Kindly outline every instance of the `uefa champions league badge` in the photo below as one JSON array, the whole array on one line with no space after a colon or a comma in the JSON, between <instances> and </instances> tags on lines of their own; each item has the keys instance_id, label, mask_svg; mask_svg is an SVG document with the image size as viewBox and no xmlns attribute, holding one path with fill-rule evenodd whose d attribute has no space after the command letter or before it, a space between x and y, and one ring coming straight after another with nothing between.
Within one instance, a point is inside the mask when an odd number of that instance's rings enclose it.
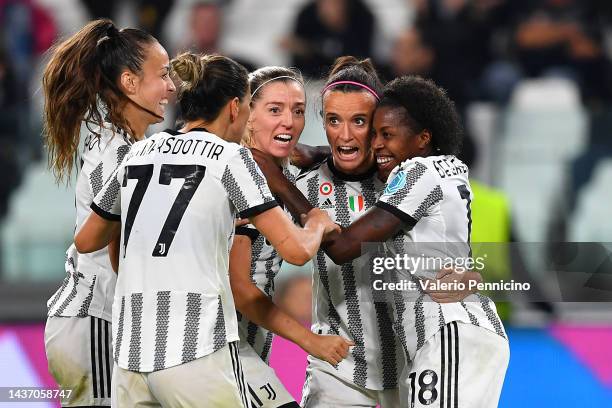
<instances>
[{"instance_id":1,"label":"uefa champions league badge","mask_svg":"<svg viewBox=\"0 0 612 408\"><path fill-rule=\"evenodd\" d=\"M406 174L404 170L400 171L399 171L393 179L387 186L384 193L386 195L391 195L395 193L401 189L406 185Z\"/></svg>"}]
</instances>

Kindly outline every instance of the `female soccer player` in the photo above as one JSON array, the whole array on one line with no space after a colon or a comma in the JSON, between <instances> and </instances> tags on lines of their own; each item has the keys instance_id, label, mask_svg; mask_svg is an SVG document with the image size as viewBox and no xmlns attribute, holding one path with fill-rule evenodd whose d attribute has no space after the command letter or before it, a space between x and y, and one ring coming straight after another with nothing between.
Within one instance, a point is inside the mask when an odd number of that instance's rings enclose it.
<instances>
[{"instance_id":1,"label":"female soccer player","mask_svg":"<svg viewBox=\"0 0 612 408\"><path fill-rule=\"evenodd\" d=\"M250 223L249 225L237 228L230 256L230 278L238 315L240 340L240 354L245 374L249 380L250 392L257 407L299 407L276 376L273 369L267 365L274 332L297 344L310 354L335 365L346 356L351 343L337 336L325 336L314 334L275 305L272 301L275 285L275 278L282 264L282 259L274 248ZM282 168L283 173L293 184L298 170L289 164L289 158L305 126L306 98L301 74L290 68L271 66L258 69L249 75L251 94L251 113L247 126L245 144L273 157L276 166Z\"/></svg>"},{"instance_id":2,"label":"female soccer player","mask_svg":"<svg viewBox=\"0 0 612 408\"><path fill-rule=\"evenodd\" d=\"M315 254L325 233L338 229L320 209L309 214L314 218L301 229L296 227L278 206L247 148L238 145L249 117L250 96L246 70L231 59L221 56L203 56L186 53L172 60L172 68L182 82L178 99L185 125L179 132L170 131L162 132L135 144L115 173L96 197L92 205L93 212L75 238L76 247L83 252L96 250L121 234L119 273L115 295L113 335L116 364L113 386L113 405L130 407L139 404L170 406L250 406L238 352L238 332L235 308L228 276L229 253L232 242L236 214L249 219L272 244L283 258L293 263L303 264Z\"/></svg>"},{"instance_id":3,"label":"female soccer player","mask_svg":"<svg viewBox=\"0 0 612 408\"><path fill-rule=\"evenodd\" d=\"M168 98L175 89L169 77L169 60L166 52L154 37L140 30L130 28L118 30L110 20L98 20L90 23L71 37L57 46L44 72L43 87L45 98L45 139L49 152L50 163L58 181L69 180L79 144L80 128L84 120L88 132L80 157L80 169L76 185L76 230L79 230L89 212L92 200L129 150L132 142L142 139L148 126L162 121ZM66 276L61 286L48 301L48 317L45 333L45 346L51 374L63 390L72 390L70 397L62 400L62 406L110 406L110 384L113 362L111 356L111 315L116 276L111 267L107 248L88 254L79 254L72 245L66 253Z\"/></svg>"},{"instance_id":4,"label":"female soccer player","mask_svg":"<svg viewBox=\"0 0 612 408\"><path fill-rule=\"evenodd\" d=\"M316 356L310 356L302 403L306 407L397 406L399 399L397 379L401 371L402 351L393 334L390 311L386 303L375 301L369 276L355 274L360 264L367 261L366 257L344 263L336 263L320 250L314 261L313 292L313 332L320 334L338 334L356 342L349 356L334 368ZM306 206L323 208L340 225L347 227L374 205L385 184L376 178L376 165L371 148L371 119L383 87L370 60L359 61L351 56L337 59L322 91L322 110L324 125L332 155L297 178L297 190L283 177L281 181L288 185L272 186L273 190L283 190L282 199L293 212L295 198L307 196ZM271 186L279 178L271 175ZM263 170L268 175L270 165Z\"/></svg>"},{"instance_id":5,"label":"female soccer player","mask_svg":"<svg viewBox=\"0 0 612 408\"><path fill-rule=\"evenodd\" d=\"M459 261L470 257L469 243L470 231L470 204L472 197L467 176L467 167L455 157L461 144L461 129L454 105L442 90L430 81L415 77L401 77L387 85L373 119L375 134L372 144L380 173L390 173L385 192L370 211L323 246L336 262L346 262L361 256L361 242L386 242L386 248L393 255L407 256L411 259L451 259ZM493 302L479 294L456 298L442 299L440 304L430 301L435 298L420 288L419 281L435 278L439 268L418 267L411 272L395 266L391 271L398 278L414 282L417 288L393 293L396 332L404 350L406 362L400 385L402 406L427 407L473 406L497 407L509 356L507 339ZM459 276L454 272L441 279L448 282L471 280L474 273ZM296 211L307 211L308 205L296 204Z\"/></svg>"}]
</instances>

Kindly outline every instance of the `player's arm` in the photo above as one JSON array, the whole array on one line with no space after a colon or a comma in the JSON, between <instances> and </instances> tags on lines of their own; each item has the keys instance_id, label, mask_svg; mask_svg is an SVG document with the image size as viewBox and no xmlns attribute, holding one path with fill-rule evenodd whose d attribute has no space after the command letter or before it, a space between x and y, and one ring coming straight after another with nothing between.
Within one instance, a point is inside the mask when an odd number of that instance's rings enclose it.
<instances>
[{"instance_id":1,"label":"player's arm","mask_svg":"<svg viewBox=\"0 0 612 408\"><path fill-rule=\"evenodd\" d=\"M120 229L121 225L120 221L112 221L104 218L92 211L80 229L75 236L75 245L79 253L90 253L101 249L109 245L113 239L118 239L120 235Z\"/></svg>"},{"instance_id":2,"label":"player's arm","mask_svg":"<svg viewBox=\"0 0 612 408\"><path fill-rule=\"evenodd\" d=\"M408 231L417 223L412 220L405 222L396 215L383 209L376 207L370 209L361 217L346 228L342 228L341 233L331 233L322 244L321 247L334 263L340 265L350 261L362 255L362 243L367 242L383 242L393 237L403 228Z\"/></svg>"},{"instance_id":3,"label":"player's arm","mask_svg":"<svg viewBox=\"0 0 612 408\"><path fill-rule=\"evenodd\" d=\"M301 221L301 215L306 214L314 208L295 185L286 178L276 163L272 160L270 156L256 149L251 149L254 158L260 168L264 174L268 185L272 193L279 197L296 220Z\"/></svg>"},{"instance_id":4,"label":"player's arm","mask_svg":"<svg viewBox=\"0 0 612 408\"><path fill-rule=\"evenodd\" d=\"M376 242L384 241L398 232L403 225L402 220L392 213L374 207L348 228L343 228L341 234L337 233L328 234L325 242L320 246L337 265L353 260L361 255L361 242ZM301 221L303 226L305 220L300 217L314 208L295 185L289 182L269 156L256 150L252 150L253 155L260 168L266 177L269 186L272 192L278 196L296 219ZM408 217L411 226L416 222Z\"/></svg>"},{"instance_id":5,"label":"player's arm","mask_svg":"<svg viewBox=\"0 0 612 408\"><path fill-rule=\"evenodd\" d=\"M329 146L312 146L298 143L295 147L290 156L291 164L299 168L306 169L324 160L331 155L331 150Z\"/></svg>"},{"instance_id":6,"label":"player's arm","mask_svg":"<svg viewBox=\"0 0 612 408\"><path fill-rule=\"evenodd\" d=\"M120 248L119 250L120 239L120 235L118 235L115 239L114 238L108 246L109 256L112 268L115 273L118 273L119 261L119 256Z\"/></svg>"},{"instance_id":7,"label":"player's arm","mask_svg":"<svg viewBox=\"0 0 612 408\"><path fill-rule=\"evenodd\" d=\"M120 207L121 199L120 188L118 180L121 165L114 171L97 195L95 196L91 205L91 211L88 217L75 236L75 246L80 253L90 253L101 249L107 246L114 240L119 240L121 227Z\"/></svg>"},{"instance_id":8,"label":"player's arm","mask_svg":"<svg viewBox=\"0 0 612 408\"><path fill-rule=\"evenodd\" d=\"M251 222L272 244L283 259L295 265L303 265L315 255L320 245L324 235L339 229L338 225L332 222L328 215L321 210L314 208L308 214L308 222L305 223L304 228L297 227L285 214L286 213L277 206L259 214L249 218Z\"/></svg>"},{"instance_id":9,"label":"player's arm","mask_svg":"<svg viewBox=\"0 0 612 408\"><path fill-rule=\"evenodd\" d=\"M303 229L296 226L278 206L269 190L269 187L265 179L257 169L257 165L248 149L241 147L234 156L230 158L221 181L230 199L238 211L240 218L247 218L270 242L274 246L281 257L292 264L302 265L315 255L325 234L339 228L325 213L315 208L309 212L309 221Z\"/></svg>"},{"instance_id":10,"label":"player's arm","mask_svg":"<svg viewBox=\"0 0 612 408\"><path fill-rule=\"evenodd\" d=\"M355 344L338 336L322 336L314 334L273 303L271 299L256 286L250 278L251 256L251 240L248 236L236 234L230 253L229 271L231 287L237 310L253 322L297 344L309 354L335 365L347 356L349 347Z\"/></svg>"}]
</instances>

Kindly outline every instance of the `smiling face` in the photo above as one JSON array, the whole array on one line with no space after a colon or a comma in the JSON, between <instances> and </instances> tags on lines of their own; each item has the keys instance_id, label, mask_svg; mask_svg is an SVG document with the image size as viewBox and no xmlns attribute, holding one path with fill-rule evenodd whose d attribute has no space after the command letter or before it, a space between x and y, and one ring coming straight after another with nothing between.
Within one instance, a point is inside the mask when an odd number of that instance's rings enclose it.
<instances>
[{"instance_id":1,"label":"smiling face","mask_svg":"<svg viewBox=\"0 0 612 408\"><path fill-rule=\"evenodd\" d=\"M175 86L170 77L169 72L169 60L168 55L164 48L158 43L154 42L146 47L146 56L142 66L142 70L135 84L135 90L131 97L135 102L162 117L164 116L170 95L176 90ZM161 122L161 119L148 115L151 118L156 122Z\"/></svg>"},{"instance_id":2,"label":"smiling face","mask_svg":"<svg viewBox=\"0 0 612 408\"><path fill-rule=\"evenodd\" d=\"M257 99L253 102L251 114L249 121L249 126L254 147L279 159L283 159L288 157L297 143L305 125L305 96L303 87L293 79L285 81L274 81L263 86L257 93Z\"/></svg>"},{"instance_id":3,"label":"smiling face","mask_svg":"<svg viewBox=\"0 0 612 408\"><path fill-rule=\"evenodd\" d=\"M344 173L351 174L361 174L367 172L373 162L371 143L370 123L376 104L376 99L368 92L350 92L330 91L324 96L323 107L324 124L328 142L331 148L335 167Z\"/></svg>"},{"instance_id":4,"label":"smiling face","mask_svg":"<svg viewBox=\"0 0 612 408\"><path fill-rule=\"evenodd\" d=\"M408 114L403 107L397 107L383 106L378 108L374 114L373 123L374 136L372 142L372 146L375 155L378 168L378 175L381 180L386 180L393 169L404 161L419 156L427 156L430 151L430 144L431 136L428 130L424 130L418 133L411 129L406 118Z\"/></svg>"}]
</instances>

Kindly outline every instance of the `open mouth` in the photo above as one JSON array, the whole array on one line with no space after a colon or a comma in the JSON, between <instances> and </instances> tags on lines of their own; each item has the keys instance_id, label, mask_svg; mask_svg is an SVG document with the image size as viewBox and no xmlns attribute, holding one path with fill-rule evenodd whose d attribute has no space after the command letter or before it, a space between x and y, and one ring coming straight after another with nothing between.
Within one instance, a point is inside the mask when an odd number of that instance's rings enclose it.
<instances>
[{"instance_id":1,"label":"open mouth","mask_svg":"<svg viewBox=\"0 0 612 408\"><path fill-rule=\"evenodd\" d=\"M293 138L291 135L285 134L281 134L274 136L274 140L278 142L279 143L287 145L290 143Z\"/></svg>"},{"instance_id":2,"label":"open mouth","mask_svg":"<svg viewBox=\"0 0 612 408\"><path fill-rule=\"evenodd\" d=\"M347 146L338 146L337 149L336 149L338 153L340 158L345 160L349 160L353 159L357 157L359 151L359 147Z\"/></svg>"},{"instance_id":3,"label":"open mouth","mask_svg":"<svg viewBox=\"0 0 612 408\"><path fill-rule=\"evenodd\" d=\"M164 99L160 101L159 104L161 107L164 112L166 108L167 103L168 105L168 100L166 99Z\"/></svg>"},{"instance_id":4,"label":"open mouth","mask_svg":"<svg viewBox=\"0 0 612 408\"><path fill-rule=\"evenodd\" d=\"M380 170L390 170L396 166L394 158L392 156L382 155L377 155L376 157L376 161L377 165Z\"/></svg>"}]
</instances>

